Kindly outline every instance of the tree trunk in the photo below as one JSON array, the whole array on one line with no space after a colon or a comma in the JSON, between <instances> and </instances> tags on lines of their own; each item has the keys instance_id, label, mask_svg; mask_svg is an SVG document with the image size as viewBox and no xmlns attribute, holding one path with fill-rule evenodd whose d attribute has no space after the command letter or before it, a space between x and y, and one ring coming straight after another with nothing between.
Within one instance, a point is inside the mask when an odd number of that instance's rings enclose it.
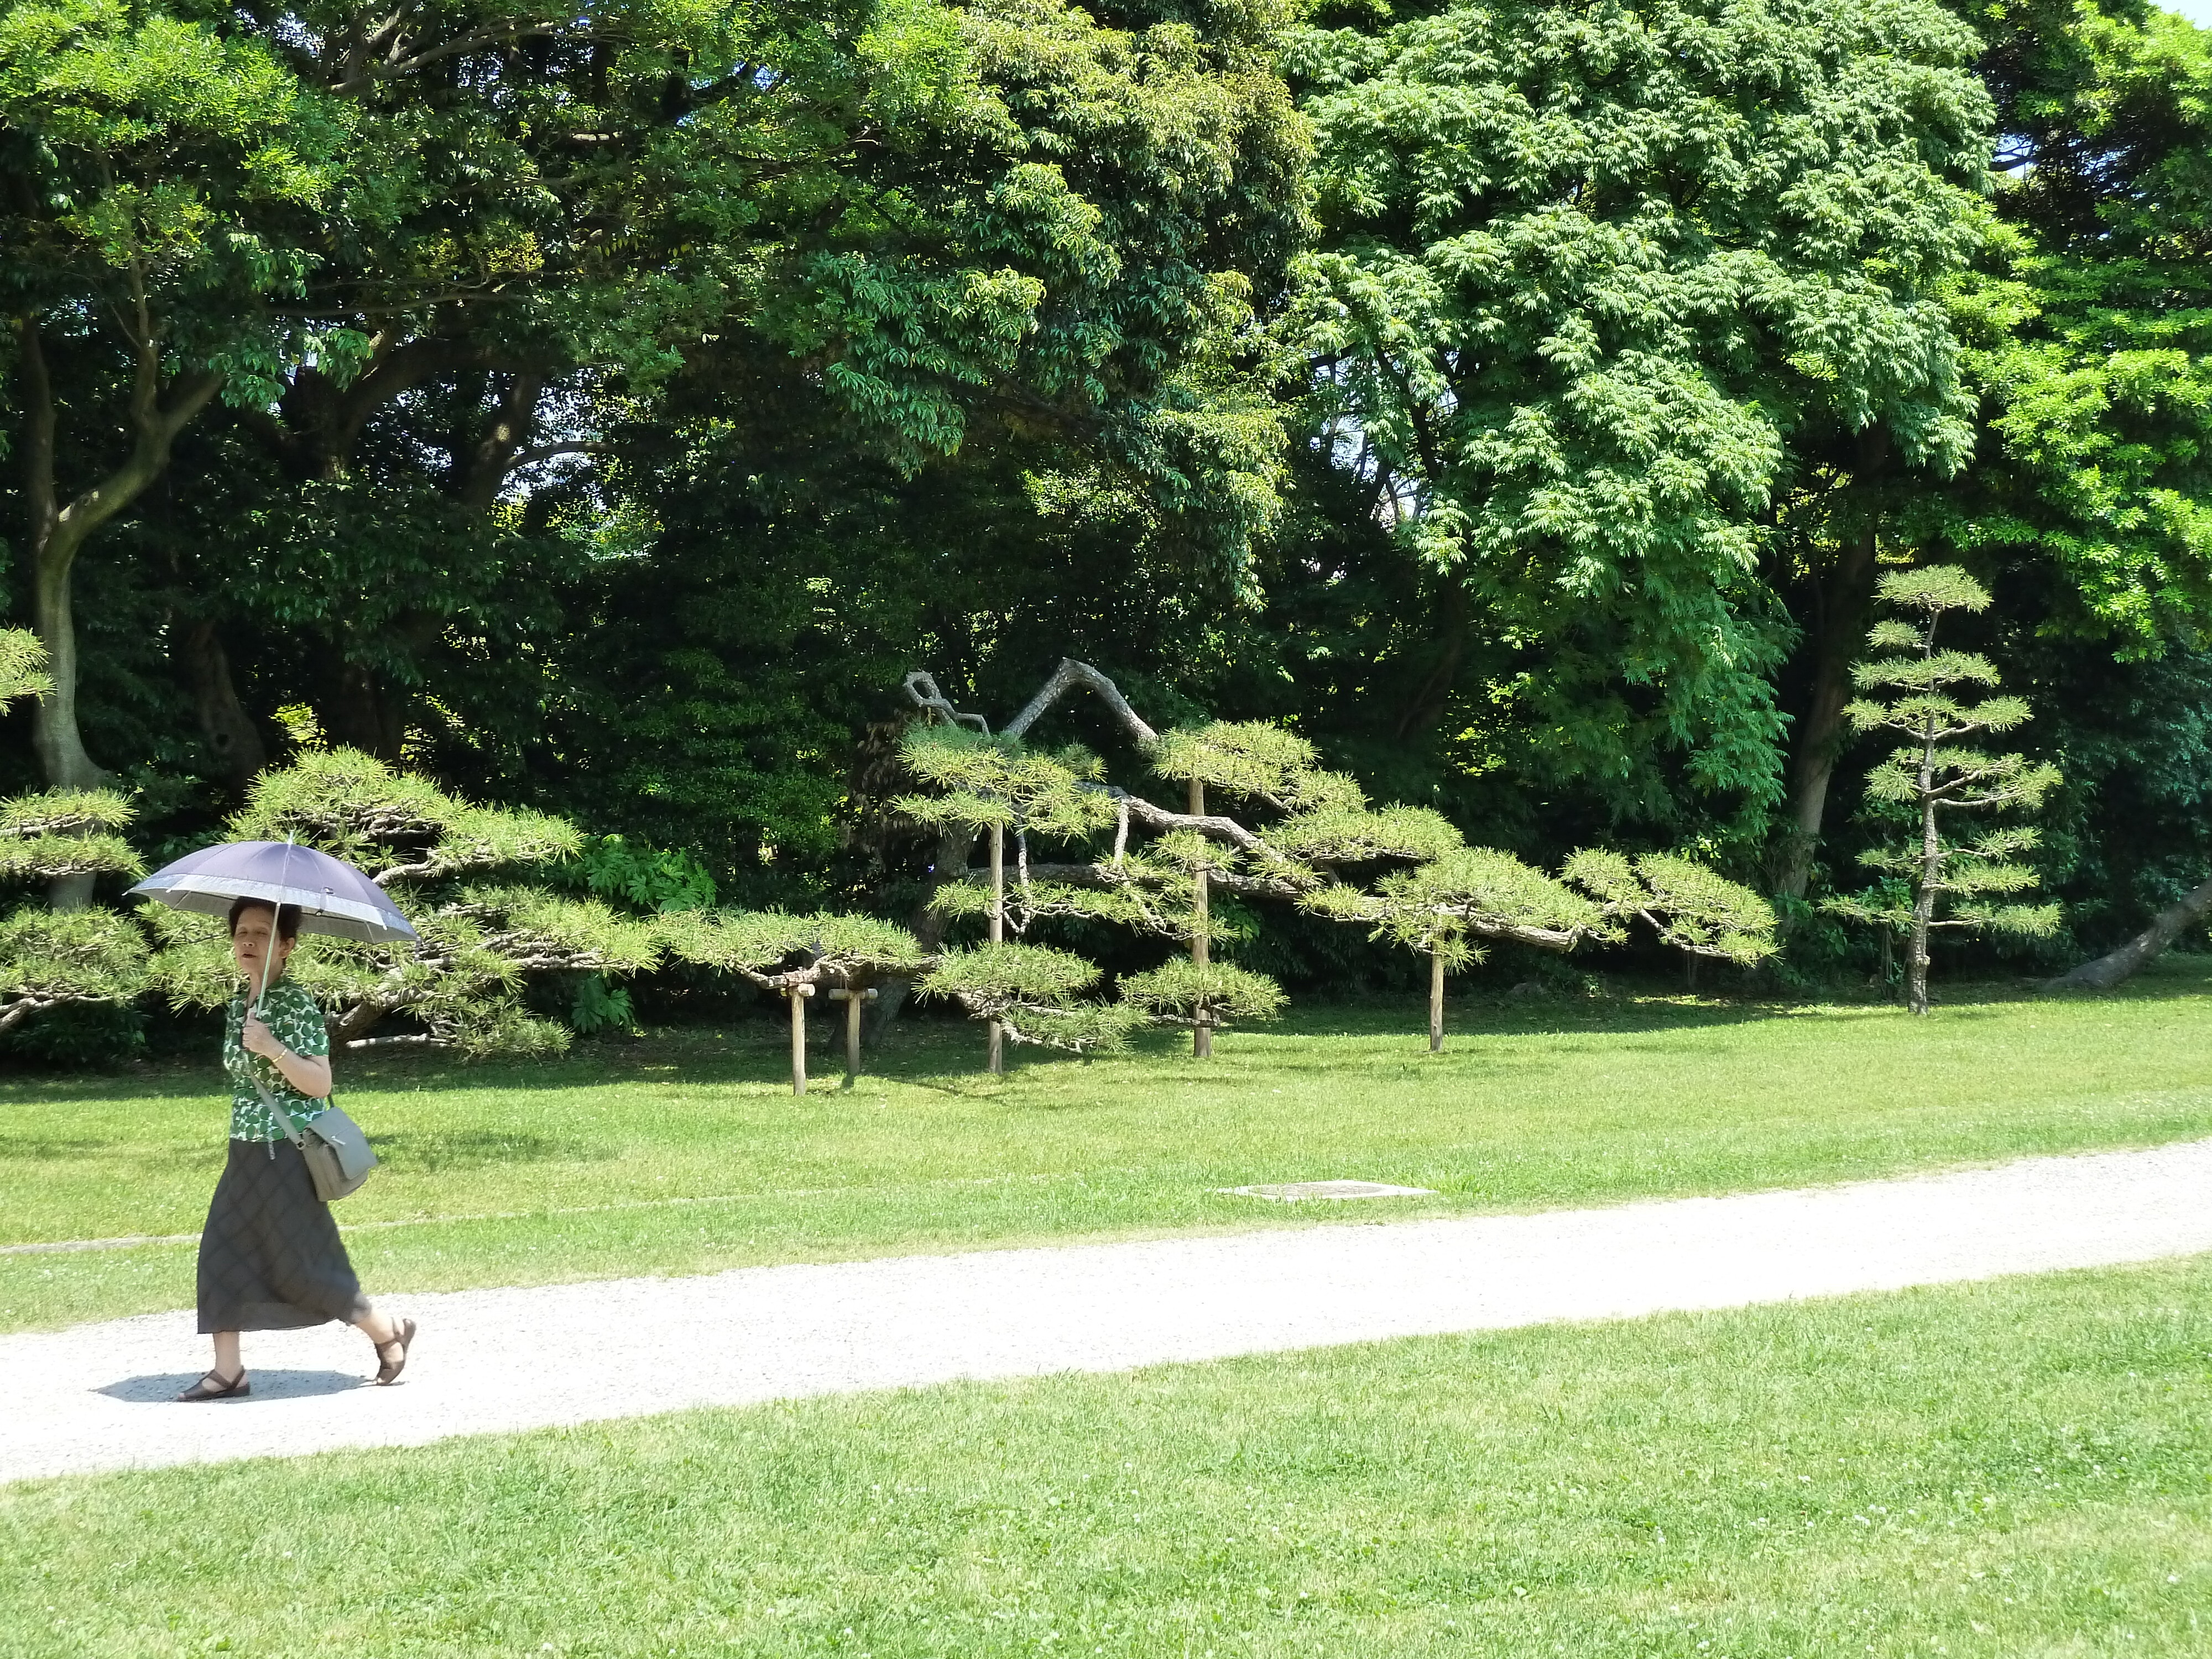
<instances>
[{"instance_id":1,"label":"tree trunk","mask_svg":"<svg viewBox=\"0 0 2212 1659\"><path fill-rule=\"evenodd\" d=\"M77 704L79 667L74 622L71 575L76 546L56 547L51 540L32 545L33 629L46 648L52 689L33 706L33 746L49 787L58 789L91 789L105 786L111 775L94 763L82 741Z\"/></svg>"},{"instance_id":2,"label":"tree trunk","mask_svg":"<svg viewBox=\"0 0 2212 1659\"><path fill-rule=\"evenodd\" d=\"M995 823L990 829L991 908L989 914L989 939L994 945L1003 942L1005 914L1004 877L1004 826ZM1000 1022L994 1019L988 1023L988 1070L994 1075L1004 1072L1004 1030Z\"/></svg>"},{"instance_id":3,"label":"tree trunk","mask_svg":"<svg viewBox=\"0 0 2212 1659\"><path fill-rule=\"evenodd\" d=\"M495 504L517 456L523 451L533 423L543 381L532 374L513 374L493 416L473 453L465 473L457 481L456 493L464 503L478 513L488 513Z\"/></svg>"},{"instance_id":4,"label":"tree trunk","mask_svg":"<svg viewBox=\"0 0 2212 1659\"><path fill-rule=\"evenodd\" d=\"M1443 1014L1445 977L1444 958L1441 948L1432 947L1430 953L1431 967L1429 1014L1429 1048L1432 1054L1442 1053L1443 1047Z\"/></svg>"},{"instance_id":5,"label":"tree trunk","mask_svg":"<svg viewBox=\"0 0 2212 1659\"><path fill-rule=\"evenodd\" d=\"M1209 887L1207 872L1201 869L1194 874L1194 930L1190 955L1194 963L1203 966L1210 963L1209 914ZM1212 1027L1205 1010L1200 1008L1193 1029L1193 1055L1199 1060L1212 1057ZM1188 784L1188 811L1192 817L1203 817L1206 811L1203 782L1193 778Z\"/></svg>"},{"instance_id":6,"label":"tree trunk","mask_svg":"<svg viewBox=\"0 0 2212 1659\"><path fill-rule=\"evenodd\" d=\"M1464 582L1449 578L1430 618L1430 637L1437 645L1438 658L1402 707L1393 735L1401 742L1407 742L1434 729L1444 719L1463 659L1469 633L1468 603Z\"/></svg>"},{"instance_id":7,"label":"tree trunk","mask_svg":"<svg viewBox=\"0 0 2212 1659\"><path fill-rule=\"evenodd\" d=\"M341 666L336 696L329 710L328 730L338 743L362 750L389 763L400 763L404 742L404 715L374 670L363 664L347 662Z\"/></svg>"},{"instance_id":8,"label":"tree trunk","mask_svg":"<svg viewBox=\"0 0 2212 1659\"><path fill-rule=\"evenodd\" d=\"M2073 989L2106 990L2115 987L2155 959L2184 932L2212 916L2212 881L2208 881L2158 915L2146 928L2125 944L2105 956L2081 964L2043 987L2046 992Z\"/></svg>"},{"instance_id":9,"label":"tree trunk","mask_svg":"<svg viewBox=\"0 0 2212 1659\"><path fill-rule=\"evenodd\" d=\"M1929 1011L1929 941L1942 860L1932 775L1932 722L1930 737L1925 744L1918 775L1923 823L1922 871L1915 900L1907 963L1907 1006L1913 1016L1925 1016Z\"/></svg>"},{"instance_id":10,"label":"tree trunk","mask_svg":"<svg viewBox=\"0 0 2212 1659\"><path fill-rule=\"evenodd\" d=\"M172 649L191 691L202 733L226 781L234 793L243 794L269 761L262 738L238 696L229 662L213 620L188 617L177 619Z\"/></svg>"},{"instance_id":11,"label":"tree trunk","mask_svg":"<svg viewBox=\"0 0 2212 1659\"><path fill-rule=\"evenodd\" d=\"M93 762L82 740L77 713L78 661L72 599L73 561L94 526L124 504L118 500L95 518L87 507L95 491L63 506L55 471L56 410L35 320L26 316L17 321L20 368L27 426L24 460L33 629L46 650L52 689L33 704L33 744L47 787L56 789L91 789L105 786L110 775Z\"/></svg>"},{"instance_id":12,"label":"tree trunk","mask_svg":"<svg viewBox=\"0 0 2212 1659\"><path fill-rule=\"evenodd\" d=\"M77 700L79 670L72 602L73 562L94 532L140 495L166 468L174 437L214 397L224 377L204 370L179 377L164 398L161 380L161 348L134 268L137 332L131 337L137 363L128 410L132 448L125 460L93 486L63 502L57 472L57 410L36 319L28 313L16 319L18 377L26 422L23 460L34 629L46 649L52 689L33 706L33 745L47 786L59 790L103 787L110 775L93 762L82 740ZM55 908L78 908L90 902L91 877L61 878L49 885L49 900Z\"/></svg>"},{"instance_id":13,"label":"tree trunk","mask_svg":"<svg viewBox=\"0 0 2212 1659\"><path fill-rule=\"evenodd\" d=\"M1859 537L1840 550L1834 563L1815 583L1812 687L1807 708L1799 724L1790 765L1788 842L1777 884L1777 893L1796 901L1805 898L1824 823L1826 796L1848 732L1844 712L1853 693L1850 670L1862 651L1876 577L1877 530L1871 520Z\"/></svg>"}]
</instances>

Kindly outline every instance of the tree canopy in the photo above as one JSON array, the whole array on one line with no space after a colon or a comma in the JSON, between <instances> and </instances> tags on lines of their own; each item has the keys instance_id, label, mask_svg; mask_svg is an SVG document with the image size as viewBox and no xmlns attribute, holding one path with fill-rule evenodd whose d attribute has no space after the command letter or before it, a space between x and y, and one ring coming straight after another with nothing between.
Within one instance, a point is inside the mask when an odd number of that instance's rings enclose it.
<instances>
[{"instance_id":1,"label":"tree canopy","mask_svg":"<svg viewBox=\"0 0 2212 1659\"><path fill-rule=\"evenodd\" d=\"M685 981L925 992L1014 1033L1088 1051L1152 1020L1260 1018L1261 986L1389 985L1570 946L1651 967L1686 957L1794 985L1881 973L1887 773L1858 700L1886 580L1952 566L1994 597L1946 617L1943 660L1980 659L2036 708L2021 765L2063 772L2016 859L2061 911L2040 935L1961 929L1939 957L2059 966L2138 934L2212 876L2204 688L2212 684L2212 33L2141 0L1423 0L1421 4L916 0L623 4L560 12L472 0L425 11L23 0L0 18L0 536L9 609L0 841L20 981L127 1000L164 975L197 1007L208 945L124 916L123 878L217 836L283 827L371 863L431 917L455 1000L434 1007L392 955L315 950L347 1038L540 1048Z\"/></svg>"}]
</instances>

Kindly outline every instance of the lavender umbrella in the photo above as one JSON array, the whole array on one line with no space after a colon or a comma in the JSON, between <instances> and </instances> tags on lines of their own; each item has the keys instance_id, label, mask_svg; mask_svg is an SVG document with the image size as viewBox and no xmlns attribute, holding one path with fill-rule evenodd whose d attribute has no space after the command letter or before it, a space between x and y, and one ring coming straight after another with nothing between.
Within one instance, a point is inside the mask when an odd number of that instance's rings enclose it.
<instances>
[{"instance_id":1,"label":"lavender umbrella","mask_svg":"<svg viewBox=\"0 0 2212 1659\"><path fill-rule=\"evenodd\" d=\"M355 866L308 847L264 841L229 843L203 849L168 864L128 891L187 911L223 915L239 897L300 908L301 929L374 944L416 939L417 933L383 890Z\"/></svg>"}]
</instances>

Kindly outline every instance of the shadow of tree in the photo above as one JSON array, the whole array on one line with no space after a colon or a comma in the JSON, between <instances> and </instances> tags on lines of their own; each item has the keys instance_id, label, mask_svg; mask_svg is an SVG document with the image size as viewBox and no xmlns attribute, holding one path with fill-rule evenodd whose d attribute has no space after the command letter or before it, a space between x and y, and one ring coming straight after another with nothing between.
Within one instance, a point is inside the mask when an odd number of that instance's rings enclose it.
<instances>
[{"instance_id":1,"label":"shadow of tree","mask_svg":"<svg viewBox=\"0 0 2212 1659\"><path fill-rule=\"evenodd\" d=\"M71 1138L0 1133L0 1161L78 1163L112 1156L137 1164L154 1156L165 1164L215 1170L220 1168L227 1156L227 1146L223 1140L184 1139L157 1141L130 1138L128 1131L120 1131L112 1138L76 1137Z\"/></svg>"},{"instance_id":2,"label":"shadow of tree","mask_svg":"<svg viewBox=\"0 0 2212 1659\"><path fill-rule=\"evenodd\" d=\"M412 1131L370 1135L370 1142L379 1158L389 1166L432 1172L476 1168L501 1164L610 1161L619 1155L616 1146L580 1139L550 1137L502 1129L486 1130Z\"/></svg>"},{"instance_id":3,"label":"shadow of tree","mask_svg":"<svg viewBox=\"0 0 2212 1659\"><path fill-rule=\"evenodd\" d=\"M465 1064L447 1054L418 1051L338 1057L340 1091L568 1090L659 1081L696 1085L788 1086L787 1029L778 1020L760 1018L716 1029L678 1029L637 1040L586 1042L562 1057ZM1798 1021L1884 1014L1897 1006L1878 998L1842 995L1824 1003L1759 997L1700 998L1629 986L1611 995L1455 996L1447 1004L1447 1045L1491 1037L1681 1032L1782 1019ZM222 1082L210 1064L198 1060L100 1075L10 1070L0 1074L0 1121L15 1103L59 1105L76 1100L217 1106ZM864 1066L870 1075L932 1088L982 1072L982 1030L954 1016L925 1013L903 1018L866 1050ZM1224 1060L1246 1041L1336 1036L1425 1040L1425 1006L1418 997L1378 996L1296 1005L1279 1023L1233 1030L1220 1040ZM2039 1000L2047 1006L2199 1000L2212 994L2212 957L2175 952L2110 994ZM1938 987L1938 1012L1950 1018L1994 1018L2003 1007L2039 1000L2034 980L1953 983ZM1188 1047L1185 1033L1140 1033L1133 1053L1139 1060L1167 1060ZM836 1061L823 1022L817 1022L818 1086L829 1085ZM1077 1057L1016 1052L1014 1070L1085 1064ZM512 1156L556 1158L574 1153L521 1150Z\"/></svg>"}]
</instances>

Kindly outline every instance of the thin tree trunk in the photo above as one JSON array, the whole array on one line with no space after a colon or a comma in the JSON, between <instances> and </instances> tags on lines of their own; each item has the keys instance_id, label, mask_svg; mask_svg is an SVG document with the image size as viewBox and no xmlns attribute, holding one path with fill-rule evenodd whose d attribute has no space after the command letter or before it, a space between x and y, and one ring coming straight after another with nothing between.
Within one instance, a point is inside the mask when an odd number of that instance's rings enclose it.
<instances>
[{"instance_id":1,"label":"thin tree trunk","mask_svg":"<svg viewBox=\"0 0 2212 1659\"><path fill-rule=\"evenodd\" d=\"M1918 774L1923 824L1922 871L1915 901L1908 957L1907 1004L1911 1013L1919 1017L1929 1012L1929 942L1942 860L1932 773L1933 723L1931 720Z\"/></svg>"},{"instance_id":2,"label":"thin tree trunk","mask_svg":"<svg viewBox=\"0 0 2212 1659\"><path fill-rule=\"evenodd\" d=\"M2045 991L2075 989L2106 990L2117 986L2162 954L2181 933L2212 917L2212 881L2208 881L2158 915L2144 930L2111 953L2081 964L2044 986Z\"/></svg>"},{"instance_id":3,"label":"thin tree trunk","mask_svg":"<svg viewBox=\"0 0 2212 1659\"><path fill-rule=\"evenodd\" d=\"M990 829L990 855L991 905L989 915L989 939L994 945L1003 942L1005 915L1004 871L1004 826L994 823ZM1004 1072L1004 1031L1000 1022L994 1019L988 1023L988 1070L994 1075Z\"/></svg>"},{"instance_id":4,"label":"thin tree trunk","mask_svg":"<svg viewBox=\"0 0 2212 1659\"><path fill-rule=\"evenodd\" d=\"M78 718L79 662L73 612L73 562L80 538L52 535L42 541L34 539L31 549L33 629L46 648L52 689L33 705L33 747L50 788L89 789L105 787L112 775L93 761L83 744Z\"/></svg>"},{"instance_id":5,"label":"thin tree trunk","mask_svg":"<svg viewBox=\"0 0 2212 1659\"><path fill-rule=\"evenodd\" d=\"M1432 946L1430 952L1429 1048L1432 1054L1442 1053L1443 1047L1443 1018L1445 975L1444 957L1439 947Z\"/></svg>"},{"instance_id":6,"label":"thin tree trunk","mask_svg":"<svg viewBox=\"0 0 2212 1659\"><path fill-rule=\"evenodd\" d=\"M1876 577L1877 527L1870 521L1862 535L1839 550L1836 562L1817 585L1811 696L1796 732L1790 767L1788 840L1776 890L1795 901L1805 897L1824 825L1826 797L1849 728L1844 714L1853 693L1850 669L1861 653Z\"/></svg>"},{"instance_id":7,"label":"thin tree trunk","mask_svg":"<svg viewBox=\"0 0 2212 1659\"><path fill-rule=\"evenodd\" d=\"M1202 869L1194 872L1194 933L1191 945L1191 961L1203 967L1210 963L1209 914L1209 886L1207 872ZM1194 1011L1197 1017L1193 1030L1193 1055L1198 1059L1208 1059L1212 1054L1212 1028L1206 1011L1202 1007ZM1193 778L1188 784L1188 811L1192 817L1203 817L1206 812L1203 782Z\"/></svg>"}]
</instances>

